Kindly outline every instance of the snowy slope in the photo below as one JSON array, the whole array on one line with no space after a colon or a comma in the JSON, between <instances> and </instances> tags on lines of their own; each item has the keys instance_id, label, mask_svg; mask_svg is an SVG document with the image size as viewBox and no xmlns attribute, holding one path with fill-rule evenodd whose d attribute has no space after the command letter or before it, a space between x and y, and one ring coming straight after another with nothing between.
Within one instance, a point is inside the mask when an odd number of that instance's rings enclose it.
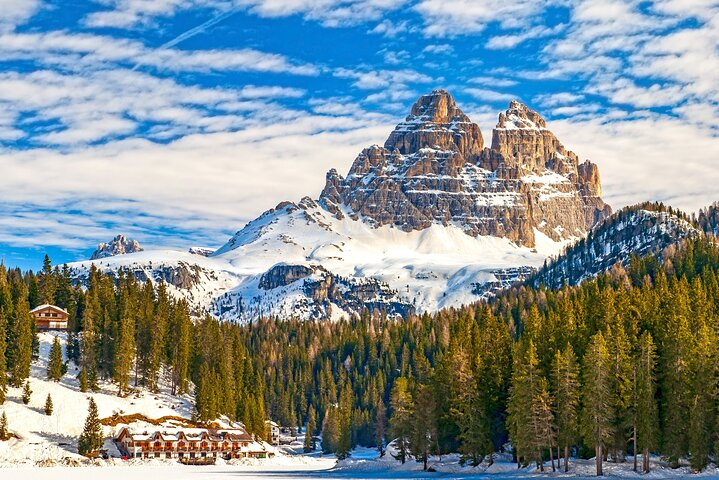
<instances>
[{"instance_id":1,"label":"snowy slope","mask_svg":"<svg viewBox=\"0 0 719 480\"><path fill-rule=\"evenodd\" d=\"M135 394L123 398L117 397L113 385L101 383L101 391L97 393L80 393L76 367L70 362L68 372L59 383L46 380L47 361L54 336L59 336L65 352L66 333L39 333L40 347L40 359L32 363L30 383L33 392L29 405L24 405L21 400L22 388L9 388L6 402L0 408L7 415L10 431L20 438L0 443L0 467L12 465L32 465L57 462L68 464L83 461L84 457L77 454L77 439L82 431L87 413L89 397L93 397L97 404L100 418L108 417L116 413L129 414L140 413L152 418L167 416L182 416L188 419L193 411L190 397L169 396L168 389L162 389L164 393L152 394L140 388ZM44 406L48 393L52 397L54 409L52 416L45 415ZM121 426L115 427L103 427L106 437L112 437ZM112 448L112 444L108 441L105 446Z\"/></svg>"},{"instance_id":2,"label":"snowy slope","mask_svg":"<svg viewBox=\"0 0 719 480\"><path fill-rule=\"evenodd\" d=\"M497 273L519 266L540 267L548 256L557 254L566 243L555 242L537 231L537 248L519 247L505 238L486 236L470 237L458 226L435 225L420 231L406 232L391 226L373 227L362 219L352 220L349 216L339 219L311 199L305 198L299 204L285 203L252 221L209 258L175 251L147 251L70 265L77 272L86 272L92 262L101 270L114 271L120 268L128 268L141 278L163 279L171 284L171 293L185 296L197 310L208 311L222 318L242 321L261 315L297 316L301 318L336 317L360 312L364 306L395 302L421 312L469 303L479 299L475 285L498 281ZM263 275L278 264L306 266L316 270L308 276L269 290L261 286ZM359 297L356 303L337 304L332 298L319 299L318 281L322 286L328 277L342 278L345 297ZM182 269L194 272L194 280L184 285L173 285L171 276L165 273Z\"/></svg>"}]
</instances>

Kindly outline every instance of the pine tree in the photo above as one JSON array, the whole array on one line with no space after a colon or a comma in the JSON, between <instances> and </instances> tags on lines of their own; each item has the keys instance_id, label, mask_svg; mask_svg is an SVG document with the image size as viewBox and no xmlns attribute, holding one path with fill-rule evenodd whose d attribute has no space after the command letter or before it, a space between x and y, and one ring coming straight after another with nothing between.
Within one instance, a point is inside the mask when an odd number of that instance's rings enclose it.
<instances>
[{"instance_id":1,"label":"pine tree","mask_svg":"<svg viewBox=\"0 0 719 480\"><path fill-rule=\"evenodd\" d=\"M32 390L31 391L29 380L25 382L22 393L22 400L25 405L29 404L31 398Z\"/></svg>"},{"instance_id":2,"label":"pine tree","mask_svg":"<svg viewBox=\"0 0 719 480\"><path fill-rule=\"evenodd\" d=\"M564 462L564 471L568 473L570 448L576 443L579 429L578 420L578 411L580 390L579 377L579 369L572 346L569 343L563 352L557 351L555 355L552 369L555 403L554 407L556 412L557 440L558 447L563 448Z\"/></svg>"},{"instance_id":3,"label":"pine tree","mask_svg":"<svg viewBox=\"0 0 719 480\"><path fill-rule=\"evenodd\" d=\"M412 420L410 442L410 451L415 458L423 463L423 470L427 470L429 457L437 441L437 427L435 419L435 412L436 408L435 401L430 385L420 385L415 396L415 407L412 413Z\"/></svg>"},{"instance_id":4,"label":"pine tree","mask_svg":"<svg viewBox=\"0 0 719 480\"><path fill-rule=\"evenodd\" d=\"M8 422L7 417L4 411L3 411L2 415L0 418L0 441L4 441L9 439L10 437L8 427Z\"/></svg>"},{"instance_id":5,"label":"pine tree","mask_svg":"<svg viewBox=\"0 0 719 480\"><path fill-rule=\"evenodd\" d=\"M172 382L172 394L182 394L187 392L187 380L189 373L190 362L191 330L192 324L189 315L188 307L185 301L180 301L175 307L172 317L170 319L169 339L168 343L170 346L168 354L171 372Z\"/></svg>"},{"instance_id":6,"label":"pine tree","mask_svg":"<svg viewBox=\"0 0 719 480\"><path fill-rule=\"evenodd\" d=\"M50 304L54 303L56 290L57 286L56 281L56 277L53 272L52 264L48 255L46 254L44 258L42 271L38 275L38 284L39 304Z\"/></svg>"},{"instance_id":7,"label":"pine tree","mask_svg":"<svg viewBox=\"0 0 719 480\"><path fill-rule=\"evenodd\" d=\"M82 455L86 456L98 450L102 447L104 440L102 431L102 427L99 420L97 406L92 396L89 401L88 414L83 431L79 438L78 445L78 452Z\"/></svg>"},{"instance_id":8,"label":"pine tree","mask_svg":"<svg viewBox=\"0 0 719 480\"><path fill-rule=\"evenodd\" d=\"M463 460L469 459L471 464L475 466L480 464L485 455L491 452L492 446L489 437L490 428L486 405L481 394L481 386L476 373L482 367L477 365L481 360L479 356L474 357L475 361L474 365L468 353L463 347L455 346L450 354L453 376L450 395L451 399L449 413L459 429L457 439L460 443L459 450L463 456Z\"/></svg>"},{"instance_id":9,"label":"pine tree","mask_svg":"<svg viewBox=\"0 0 719 480\"><path fill-rule=\"evenodd\" d=\"M390 431L394 441L397 454L393 456L404 465L410 454L410 448L409 441L411 433L411 423L414 407L410 394L407 379L403 377L399 377L395 381L390 398L391 413L390 420Z\"/></svg>"},{"instance_id":10,"label":"pine tree","mask_svg":"<svg viewBox=\"0 0 719 480\"><path fill-rule=\"evenodd\" d=\"M14 339L12 343L13 348L12 353L13 362L11 374L11 381L14 386L18 387L22 385L23 381L30 376L30 364L32 359L33 343L34 336L33 333L34 321L29 309L28 303L25 299L27 294L27 290L23 283L19 291L19 297L16 305L14 319Z\"/></svg>"},{"instance_id":11,"label":"pine tree","mask_svg":"<svg viewBox=\"0 0 719 480\"><path fill-rule=\"evenodd\" d=\"M51 416L53 412L53 404L52 399L50 394L48 394L44 407L45 414L48 416Z\"/></svg>"},{"instance_id":12,"label":"pine tree","mask_svg":"<svg viewBox=\"0 0 719 480\"><path fill-rule=\"evenodd\" d=\"M353 408L353 394L348 381L344 387L341 394L338 413L339 417L339 430L336 453L338 459L342 460L349 457L351 452L352 447L353 425L352 420Z\"/></svg>"},{"instance_id":13,"label":"pine tree","mask_svg":"<svg viewBox=\"0 0 719 480\"><path fill-rule=\"evenodd\" d=\"M58 337L55 335L49 356L47 371L47 379L57 382L62 378L63 372L63 359L62 348Z\"/></svg>"},{"instance_id":14,"label":"pine tree","mask_svg":"<svg viewBox=\"0 0 719 480\"><path fill-rule=\"evenodd\" d=\"M334 405L330 405L325 414L323 422L322 435L322 451L327 454L336 452L339 438L339 431L338 408Z\"/></svg>"},{"instance_id":15,"label":"pine tree","mask_svg":"<svg viewBox=\"0 0 719 480\"><path fill-rule=\"evenodd\" d=\"M375 409L375 438L376 444L380 457L384 457L385 453L384 444L385 446L385 436L387 420L386 417L386 409L383 401L380 398L377 402Z\"/></svg>"},{"instance_id":16,"label":"pine tree","mask_svg":"<svg viewBox=\"0 0 719 480\"><path fill-rule=\"evenodd\" d=\"M305 435L303 448L305 453L308 453L315 450L314 431L316 427L316 416L315 412L314 407L309 407L308 417L305 429Z\"/></svg>"},{"instance_id":17,"label":"pine tree","mask_svg":"<svg viewBox=\"0 0 719 480\"><path fill-rule=\"evenodd\" d=\"M7 342L6 338L7 324L4 313L4 309L0 306L0 406L6 401L7 383L7 367L6 358ZM2 282L1 278L0 282Z\"/></svg>"},{"instance_id":18,"label":"pine tree","mask_svg":"<svg viewBox=\"0 0 719 480\"><path fill-rule=\"evenodd\" d=\"M597 476L603 475L603 463L604 448L611 440L613 419L610 414L614 411L612 407L610 358L604 338L601 332L597 332L591 339L583 360L583 378L584 382L582 399L583 403L581 427L585 443L590 446L594 446L596 459L596 472Z\"/></svg>"},{"instance_id":19,"label":"pine tree","mask_svg":"<svg viewBox=\"0 0 719 480\"><path fill-rule=\"evenodd\" d=\"M717 361L716 348L716 334L703 323L699 327L695 336L696 340L693 353L690 358L691 384L691 401L689 413L689 427L688 443L691 467L696 472L702 471L708 464L711 445L715 396L715 390L706 386L710 385L716 385Z\"/></svg>"},{"instance_id":20,"label":"pine tree","mask_svg":"<svg viewBox=\"0 0 719 480\"><path fill-rule=\"evenodd\" d=\"M122 396L129 388L130 374L135 356L135 325L136 319L135 305L126 294L122 302L124 306L119 328L119 336L117 344L117 353L115 357L114 368L114 379L118 387L118 395Z\"/></svg>"},{"instance_id":21,"label":"pine tree","mask_svg":"<svg viewBox=\"0 0 719 480\"><path fill-rule=\"evenodd\" d=\"M80 372L79 377L78 375L79 387L81 392L87 392L88 388L88 379L87 370L83 367Z\"/></svg>"},{"instance_id":22,"label":"pine tree","mask_svg":"<svg viewBox=\"0 0 719 480\"><path fill-rule=\"evenodd\" d=\"M635 362L636 380L636 437L635 456L641 451L643 460L642 468L644 473L649 473L650 469L649 456L649 451L658 445L658 415L655 397L656 391L655 377L656 359L656 349L651 334L645 331L640 338L639 349Z\"/></svg>"}]
</instances>

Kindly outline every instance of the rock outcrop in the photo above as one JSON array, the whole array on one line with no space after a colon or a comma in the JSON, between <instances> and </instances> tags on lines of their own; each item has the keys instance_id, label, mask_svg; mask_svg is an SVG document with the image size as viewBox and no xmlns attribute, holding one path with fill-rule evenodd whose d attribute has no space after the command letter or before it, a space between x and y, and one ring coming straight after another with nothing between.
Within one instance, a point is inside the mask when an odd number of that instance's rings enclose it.
<instances>
[{"instance_id":1,"label":"rock outcrop","mask_svg":"<svg viewBox=\"0 0 719 480\"><path fill-rule=\"evenodd\" d=\"M488 235L508 238L520 246L535 246L535 228L556 241L583 236L590 228L612 212L602 199L598 167L587 161L582 164L574 153L567 150L546 127L546 122L540 115L519 102L513 101L506 112L500 114L497 126L493 131L491 148L484 148L480 129L459 109L451 96L445 90L436 90L417 101L405 121L397 125L383 146L374 145L362 151L355 160L345 179L332 169L328 174L320 200L324 207L339 218L348 215L354 219L363 219L375 226L393 225L406 231L425 229L434 223L459 225L470 236Z\"/></svg>"},{"instance_id":2,"label":"rock outcrop","mask_svg":"<svg viewBox=\"0 0 719 480\"><path fill-rule=\"evenodd\" d=\"M137 241L128 239L123 235L117 235L111 242L99 244L97 250L92 255L90 259L95 260L120 255L139 252L144 250Z\"/></svg>"}]
</instances>

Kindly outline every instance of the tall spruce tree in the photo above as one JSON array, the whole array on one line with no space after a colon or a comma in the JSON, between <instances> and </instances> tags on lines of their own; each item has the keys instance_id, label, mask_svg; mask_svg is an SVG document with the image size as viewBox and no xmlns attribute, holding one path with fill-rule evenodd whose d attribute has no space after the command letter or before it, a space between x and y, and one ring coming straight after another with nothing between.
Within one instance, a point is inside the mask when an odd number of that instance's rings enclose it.
<instances>
[{"instance_id":1,"label":"tall spruce tree","mask_svg":"<svg viewBox=\"0 0 719 480\"><path fill-rule=\"evenodd\" d=\"M5 311L4 307L0 307L0 406L6 401L7 383L7 367L6 358L7 342L6 338L7 324L4 313ZM3 281L0 278L0 283Z\"/></svg>"},{"instance_id":2,"label":"tall spruce tree","mask_svg":"<svg viewBox=\"0 0 719 480\"><path fill-rule=\"evenodd\" d=\"M396 379L391 392L390 401L391 412L390 421L390 429L391 435L394 439L395 449L397 453L392 455L403 464L406 462L410 455L410 437L412 433L411 424L414 406L409 389L409 383L407 378L401 377Z\"/></svg>"},{"instance_id":3,"label":"tall spruce tree","mask_svg":"<svg viewBox=\"0 0 719 480\"><path fill-rule=\"evenodd\" d=\"M583 360L583 404L581 422L582 431L585 443L595 448L596 472L597 477L603 475L603 461L604 449L612 440L612 431L613 420L612 415L614 411L612 402L610 357L604 337L600 331L592 336Z\"/></svg>"},{"instance_id":4,"label":"tall spruce tree","mask_svg":"<svg viewBox=\"0 0 719 480\"><path fill-rule=\"evenodd\" d=\"M83 431L79 438L78 445L78 452L82 455L88 456L101 448L104 442L101 424L99 420L97 406L92 396L89 401L88 412Z\"/></svg>"},{"instance_id":5,"label":"tall spruce tree","mask_svg":"<svg viewBox=\"0 0 719 480\"><path fill-rule=\"evenodd\" d=\"M59 338L55 336L50 350L47 369L47 379L57 382L62 378L63 372L63 360L62 347L60 343Z\"/></svg>"},{"instance_id":6,"label":"tall spruce tree","mask_svg":"<svg viewBox=\"0 0 719 480\"><path fill-rule=\"evenodd\" d=\"M579 369L572 345L568 343L563 352L556 350L552 368L552 377L555 402L554 406L556 414L555 418L557 429L557 445L563 450L564 464L564 471L568 473L569 465L570 448L577 443L579 427L578 413L580 394Z\"/></svg>"},{"instance_id":7,"label":"tall spruce tree","mask_svg":"<svg viewBox=\"0 0 719 480\"><path fill-rule=\"evenodd\" d=\"M12 357L13 363L11 371L11 383L16 387L21 386L25 380L30 376L30 366L32 358L33 344L34 335L33 334L34 320L30 312L27 297L27 290L24 283L20 284L19 292L14 311L14 333L12 345Z\"/></svg>"},{"instance_id":8,"label":"tall spruce tree","mask_svg":"<svg viewBox=\"0 0 719 480\"><path fill-rule=\"evenodd\" d=\"M655 375L656 361L656 348L650 333L646 330L640 338L638 351L635 362L636 380L635 396L636 400L635 414L636 418L636 435L635 456L642 451L642 469L644 473L650 473L649 452L658 445L658 410L655 397L656 393Z\"/></svg>"}]
</instances>

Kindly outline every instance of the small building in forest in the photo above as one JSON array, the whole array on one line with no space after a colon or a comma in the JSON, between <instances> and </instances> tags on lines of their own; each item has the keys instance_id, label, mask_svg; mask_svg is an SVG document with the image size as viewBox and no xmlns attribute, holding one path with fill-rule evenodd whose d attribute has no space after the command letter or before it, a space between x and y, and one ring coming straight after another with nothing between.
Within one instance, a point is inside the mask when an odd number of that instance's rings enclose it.
<instances>
[{"instance_id":1,"label":"small building in forest","mask_svg":"<svg viewBox=\"0 0 719 480\"><path fill-rule=\"evenodd\" d=\"M280 443L280 426L275 422L271 420L266 420L265 423L269 440L272 445L278 446Z\"/></svg>"},{"instance_id":2,"label":"small building in forest","mask_svg":"<svg viewBox=\"0 0 719 480\"><path fill-rule=\"evenodd\" d=\"M251 458L267 458L275 455L272 447L263 442L256 440L243 429L172 428L153 431L124 427L115 438L115 442L122 454L129 458L162 458L184 460Z\"/></svg>"},{"instance_id":3,"label":"small building in forest","mask_svg":"<svg viewBox=\"0 0 719 480\"><path fill-rule=\"evenodd\" d=\"M68 326L69 313L65 310L54 305L44 304L35 308L30 312L34 317L36 326L38 331L59 330L67 330Z\"/></svg>"}]
</instances>

